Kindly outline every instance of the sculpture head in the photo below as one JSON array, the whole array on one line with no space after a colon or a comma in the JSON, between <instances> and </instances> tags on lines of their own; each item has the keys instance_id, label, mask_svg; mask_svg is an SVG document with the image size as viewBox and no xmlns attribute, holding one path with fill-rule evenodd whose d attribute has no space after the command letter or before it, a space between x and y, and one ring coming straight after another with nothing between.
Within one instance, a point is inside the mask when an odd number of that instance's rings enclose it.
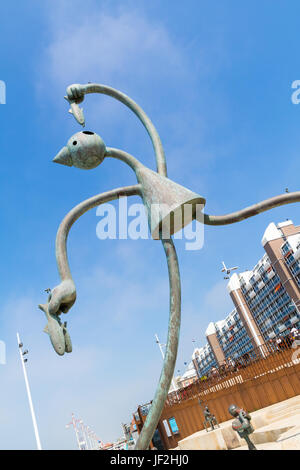
<instances>
[{"instance_id":1,"label":"sculpture head","mask_svg":"<svg viewBox=\"0 0 300 470\"><path fill-rule=\"evenodd\" d=\"M66 146L62 148L53 160L55 163L59 163L68 166L74 166L83 169L92 169L101 164L104 159L106 152L106 147L100 136L90 131L82 131L73 135L69 140Z\"/></svg>"},{"instance_id":2,"label":"sculpture head","mask_svg":"<svg viewBox=\"0 0 300 470\"><path fill-rule=\"evenodd\" d=\"M234 417L237 417L239 413L238 412L238 407L235 405L233 404L229 406L228 410L230 414Z\"/></svg>"}]
</instances>

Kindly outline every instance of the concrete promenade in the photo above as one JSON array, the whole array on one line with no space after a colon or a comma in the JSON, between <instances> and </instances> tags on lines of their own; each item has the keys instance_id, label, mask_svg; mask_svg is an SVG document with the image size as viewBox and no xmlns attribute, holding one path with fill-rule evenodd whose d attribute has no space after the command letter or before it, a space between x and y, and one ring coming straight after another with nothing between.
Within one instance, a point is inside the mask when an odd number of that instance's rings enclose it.
<instances>
[{"instance_id":1,"label":"concrete promenade","mask_svg":"<svg viewBox=\"0 0 300 470\"><path fill-rule=\"evenodd\" d=\"M300 450L300 395L297 396L251 413L252 421L255 432L251 435L251 439L255 444L258 450ZM247 446L244 440L240 438L236 432L232 430L232 419L220 424L220 428L210 432L202 430L193 434L178 442L178 446L175 450L246 450Z\"/></svg>"}]
</instances>

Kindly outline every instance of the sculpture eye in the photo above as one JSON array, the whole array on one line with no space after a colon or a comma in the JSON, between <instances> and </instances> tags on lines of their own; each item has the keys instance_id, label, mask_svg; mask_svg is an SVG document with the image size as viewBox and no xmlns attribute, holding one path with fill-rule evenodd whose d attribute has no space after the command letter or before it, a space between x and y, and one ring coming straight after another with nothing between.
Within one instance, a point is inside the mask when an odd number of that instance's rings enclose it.
<instances>
[{"instance_id":1,"label":"sculpture eye","mask_svg":"<svg viewBox=\"0 0 300 470\"><path fill-rule=\"evenodd\" d=\"M74 146L77 145L77 141L73 141L73 144Z\"/></svg>"}]
</instances>

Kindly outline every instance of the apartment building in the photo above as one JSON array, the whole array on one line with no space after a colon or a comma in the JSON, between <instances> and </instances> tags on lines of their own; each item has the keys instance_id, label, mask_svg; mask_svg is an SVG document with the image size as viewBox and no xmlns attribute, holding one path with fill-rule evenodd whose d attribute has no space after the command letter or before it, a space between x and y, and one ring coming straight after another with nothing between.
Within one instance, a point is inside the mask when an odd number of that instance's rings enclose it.
<instances>
[{"instance_id":1,"label":"apartment building","mask_svg":"<svg viewBox=\"0 0 300 470\"><path fill-rule=\"evenodd\" d=\"M192 356L192 361L198 378L204 377L208 374L212 367L218 367L218 361L217 363L213 350L208 342L204 347L198 348L195 349Z\"/></svg>"},{"instance_id":2,"label":"apartment building","mask_svg":"<svg viewBox=\"0 0 300 470\"><path fill-rule=\"evenodd\" d=\"M198 377L194 364L193 359L188 365L183 375L181 376L176 377L176 384L178 388L182 388L187 386L195 382L198 378Z\"/></svg>"},{"instance_id":3,"label":"apartment building","mask_svg":"<svg viewBox=\"0 0 300 470\"><path fill-rule=\"evenodd\" d=\"M300 226L295 226L291 220L276 224L272 222L266 229L261 242L265 252L261 259L257 262L253 269L240 273L234 273L230 278L227 288L235 308L224 320L210 323L206 331L207 344L201 348L195 349L192 359L199 378L207 375L210 370L223 364L229 358L236 359L250 352L264 343L280 335L284 336L288 334L293 326L300 329L300 314L298 308L300 308Z\"/></svg>"},{"instance_id":4,"label":"apartment building","mask_svg":"<svg viewBox=\"0 0 300 470\"><path fill-rule=\"evenodd\" d=\"M278 335L286 335L293 326L300 327L300 317L298 307L300 300L300 227L295 227L293 221L289 220L278 224L271 223L267 228L262 239L262 244L266 252L252 270L232 275L228 284L228 290L235 306L250 337L254 347L256 347Z\"/></svg>"}]
</instances>

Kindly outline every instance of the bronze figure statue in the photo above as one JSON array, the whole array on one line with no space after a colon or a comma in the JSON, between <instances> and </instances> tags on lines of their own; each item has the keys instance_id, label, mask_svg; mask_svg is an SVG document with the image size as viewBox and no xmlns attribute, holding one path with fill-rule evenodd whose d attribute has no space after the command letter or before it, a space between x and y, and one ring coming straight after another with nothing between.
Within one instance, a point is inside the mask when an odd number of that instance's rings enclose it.
<instances>
[{"instance_id":1,"label":"bronze figure statue","mask_svg":"<svg viewBox=\"0 0 300 470\"><path fill-rule=\"evenodd\" d=\"M152 405L136 445L136 449L147 449L157 426L170 386L174 371L177 355L181 316L181 296L180 277L177 256L172 235L195 219L207 225L224 225L234 223L281 205L300 201L300 192L285 193L236 212L221 216L214 216L202 213L205 202L205 198L168 179L165 155L161 141L156 129L146 114L131 98L117 90L101 84L89 83L85 85L76 84L68 87L66 98L70 105L70 111L80 125L85 125L83 110L77 105L83 101L86 94L95 93L106 94L120 101L133 111L145 127L152 141L156 159L156 171L151 170L125 151L106 147L100 136L90 131L79 132L72 137L55 158L55 162L84 169L94 169L106 158L116 158L128 164L136 174L137 184L119 188L94 196L80 203L69 212L63 220L58 230L56 240L56 257L61 283L50 292L47 304L39 306L44 312L48 321L46 329L56 352L61 355L72 350L71 341L66 326L60 319L61 313L67 313L76 301L76 290L69 266L66 246L69 230L76 220L87 211L101 204L126 196L139 195L142 199L147 211L151 235L155 239L161 240L167 259L170 290L170 312L166 353L160 378ZM183 210L187 205L190 209L186 218Z\"/></svg>"},{"instance_id":2,"label":"bronze figure statue","mask_svg":"<svg viewBox=\"0 0 300 470\"><path fill-rule=\"evenodd\" d=\"M251 441L249 436L255 431L251 423L251 417L249 413L233 404L228 407L229 412L235 419L232 423L232 427L239 435L242 438L247 442L248 448L250 450L257 450L253 442Z\"/></svg>"},{"instance_id":3,"label":"bronze figure statue","mask_svg":"<svg viewBox=\"0 0 300 470\"><path fill-rule=\"evenodd\" d=\"M206 430L206 432L209 432L209 426L211 429L211 431L214 431L215 427L216 426L220 427L216 418L214 414L211 413L207 405L203 408L201 399L198 399L199 405L201 406L204 416L205 420L203 424Z\"/></svg>"}]
</instances>

